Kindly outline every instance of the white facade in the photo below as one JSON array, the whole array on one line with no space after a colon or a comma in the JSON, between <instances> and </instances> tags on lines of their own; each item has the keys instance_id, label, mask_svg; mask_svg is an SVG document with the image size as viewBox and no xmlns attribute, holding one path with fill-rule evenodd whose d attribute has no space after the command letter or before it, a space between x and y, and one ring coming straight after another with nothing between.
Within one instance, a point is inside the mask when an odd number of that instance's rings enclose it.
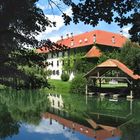
<instances>
[{"instance_id":1,"label":"white facade","mask_svg":"<svg viewBox=\"0 0 140 140\"><path fill-rule=\"evenodd\" d=\"M49 94L48 98L50 102L51 107L58 109L60 109L60 110L64 107L64 103L61 95L53 95Z\"/></svg>"},{"instance_id":2,"label":"white facade","mask_svg":"<svg viewBox=\"0 0 140 140\"><path fill-rule=\"evenodd\" d=\"M51 70L52 74L52 76L51 74L48 78L52 79L56 79L61 80L61 76L63 72L63 56L62 52L54 53L52 55L51 51L49 54L48 52L48 56L47 61L48 65L47 68L46 66L47 70ZM72 80L74 77L74 75L72 71L69 76L70 76L69 80ZM68 55L66 51L65 50L65 54L64 55L68 57Z\"/></svg>"}]
</instances>

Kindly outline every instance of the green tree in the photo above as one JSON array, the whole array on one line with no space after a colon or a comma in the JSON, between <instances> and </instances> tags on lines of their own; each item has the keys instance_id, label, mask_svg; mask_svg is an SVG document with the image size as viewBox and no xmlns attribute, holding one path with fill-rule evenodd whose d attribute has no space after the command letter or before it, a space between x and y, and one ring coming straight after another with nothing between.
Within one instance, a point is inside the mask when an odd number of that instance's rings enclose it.
<instances>
[{"instance_id":1,"label":"green tree","mask_svg":"<svg viewBox=\"0 0 140 140\"><path fill-rule=\"evenodd\" d=\"M127 41L124 45L120 52L119 56L119 60L120 60L130 68L137 74L140 74L140 62L139 64L140 60L140 48L138 44L136 43L130 42L132 41Z\"/></svg>"},{"instance_id":2,"label":"green tree","mask_svg":"<svg viewBox=\"0 0 140 140\"><path fill-rule=\"evenodd\" d=\"M38 55L30 51L29 52L24 49L22 49L25 45L34 47L38 46L38 42L35 38L35 36L46 29L46 26L52 26L55 24L48 20L48 18L44 15L43 11L36 6L36 2L39 0L25 0L21 1L15 0L1 0L0 3L0 22L1 20L0 27L0 46L1 50L0 53L0 83L8 86L15 87L18 78L22 79L20 80L26 79L27 81L33 77L33 76L25 74L20 68L19 70L19 66L28 65L34 63L34 58L37 59L40 57ZM36 80L34 75L34 77L34 81L39 81L37 77ZM30 81L29 84L30 86Z\"/></svg>"},{"instance_id":3,"label":"green tree","mask_svg":"<svg viewBox=\"0 0 140 140\"><path fill-rule=\"evenodd\" d=\"M103 52L101 57L99 57L99 59L97 63L99 64L107 60L108 59L119 59L120 57L120 51L115 50L112 52L110 52L106 51L108 52Z\"/></svg>"},{"instance_id":4,"label":"green tree","mask_svg":"<svg viewBox=\"0 0 140 140\"><path fill-rule=\"evenodd\" d=\"M74 74L80 74L81 72L81 74L85 73L90 70L90 69L94 67L95 64L87 59L83 57L85 55L82 53L77 53L79 54L69 56L69 57L61 59L65 62L63 66L63 70L67 72L72 71L76 73Z\"/></svg>"},{"instance_id":5,"label":"green tree","mask_svg":"<svg viewBox=\"0 0 140 140\"><path fill-rule=\"evenodd\" d=\"M87 83L86 78L84 78L82 74L79 74L75 76L71 83L70 88L70 93L77 94L85 94L85 93L86 88L85 90L86 85L86 81Z\"/></svg>"}]
</instances>

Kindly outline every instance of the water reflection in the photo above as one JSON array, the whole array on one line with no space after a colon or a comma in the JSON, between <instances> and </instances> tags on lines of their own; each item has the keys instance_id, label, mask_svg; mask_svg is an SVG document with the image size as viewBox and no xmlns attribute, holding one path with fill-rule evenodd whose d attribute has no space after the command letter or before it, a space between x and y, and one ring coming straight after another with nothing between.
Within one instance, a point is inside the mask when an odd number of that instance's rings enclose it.
<instances>
[{"instance_id":1,"label":"water reflection","mask_svg":"<svg viewBox=\"0 0 140 140\"><path fill-rule=\"evenodd\" d=\"M41 139L39 140L50 139L48 140L55 139L85 140L92 139L101 140L108 139L112 138L112 140L120 139L125 140L140 140L140 100L132 100L128 101L124 99L121 99L117 102L110 102L108 98L102 99L94 97L88 97L76 95L62 96L45 94L38 91L25 91L21 92L9 91L1 91L0 96L0 139L12 140L33 139Z\"/></svg>"}]
</instances>

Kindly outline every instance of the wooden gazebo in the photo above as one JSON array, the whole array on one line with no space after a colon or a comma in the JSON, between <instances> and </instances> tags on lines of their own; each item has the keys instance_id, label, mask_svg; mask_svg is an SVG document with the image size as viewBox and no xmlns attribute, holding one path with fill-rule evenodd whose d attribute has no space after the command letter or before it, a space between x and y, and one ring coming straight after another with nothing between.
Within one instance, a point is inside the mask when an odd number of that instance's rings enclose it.
<instances>
[{"instance_id":1,"label":"wooden gazebo","mask_svg":"<svg viewBox=\"0 0 140 140\"><path fill-rule=\"evenodd\" d=\"M109 59L104 62L98 65L87 73L85 76L86 78L92 80L90 79L94 79L95 82L98 78L98 80L100 84L100 88L101 86L101 80L104 79L109 79L122 80L126 80L127 83L132 87L134 81L139 80L140 80L140 75L134 74L134 72L125 65L119 61L115 59ZM106 76L105 74L109 71L110 71L113 70L120 71L122 74L121 75L117 74L114 76ZM86 94L87 92L87 85L86 87ZM93 83L93 86L95 86L95 83Z\"/></svg>"}]
</instances>

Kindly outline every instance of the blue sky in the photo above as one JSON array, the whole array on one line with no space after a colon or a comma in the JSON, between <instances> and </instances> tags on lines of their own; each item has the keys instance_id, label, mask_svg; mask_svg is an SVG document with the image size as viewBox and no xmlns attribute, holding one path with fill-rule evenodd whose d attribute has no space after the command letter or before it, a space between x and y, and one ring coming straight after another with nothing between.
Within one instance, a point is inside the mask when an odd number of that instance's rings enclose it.
<instances>
[{"instance_id":1,"label":"blue sky","mask_svg":"<svg viewBox=\"0 0 140 140\"><path fill-rule=\"evenodd\" d=\"M108 24L104 22L100 22L97 26L94 27L90 25L84 25L84 23L80 22L79 24L75 24L71 22L71 24L66 26L65 25L63 21L63 19L61 15L62 14L54 4L52 4L53 10L52 9L47 2L49 2L46 0L39 0L39 3L38 1L37 6L41 8L44 12L47 17L51 20L56 22L56 27L50 28L51 27L47 27L47 30L44 32L43 32L38 36L37 37L38 40L45 39L51 39L52 41L56 41L60 39L62 35L63 36L66 37L66 34L74 33L72 34L74 35L82 33L89 31L98 29L99 30L104 30L117 33L120 33L121 30L123 31L123 35L127 37L129 37L128 30L129 30L131 26L130 25L126 26L121 29L120 30L120 28L116 23ZM67 7L58 0L54 0L55 2L59 4L60 8L66 13L71 16L71 8L69 7Z\"/></svg>"}]
</instances>

